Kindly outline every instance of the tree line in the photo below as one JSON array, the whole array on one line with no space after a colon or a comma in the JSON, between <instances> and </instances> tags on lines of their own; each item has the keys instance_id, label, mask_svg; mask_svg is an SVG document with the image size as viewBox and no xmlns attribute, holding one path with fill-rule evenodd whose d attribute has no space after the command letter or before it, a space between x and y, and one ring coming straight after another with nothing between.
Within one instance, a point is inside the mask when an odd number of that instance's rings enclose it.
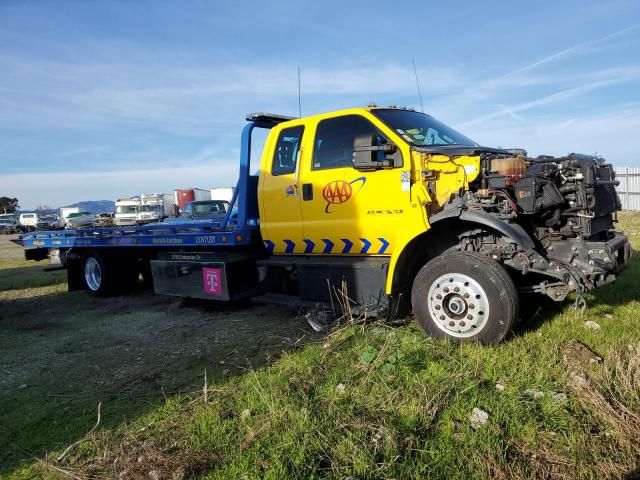
<instances>
[{"instance_id":1,"label":"tree line","mask_svg":"<svg viewBox=\"0 0 640 480\"><path fill-rule=\"evenodd\" d=\"M0 212L5 214L10 213L14 213L19 207L19 202L17 198L14 198L3 196L0 199Z\"/></svg>"}]
</instances>

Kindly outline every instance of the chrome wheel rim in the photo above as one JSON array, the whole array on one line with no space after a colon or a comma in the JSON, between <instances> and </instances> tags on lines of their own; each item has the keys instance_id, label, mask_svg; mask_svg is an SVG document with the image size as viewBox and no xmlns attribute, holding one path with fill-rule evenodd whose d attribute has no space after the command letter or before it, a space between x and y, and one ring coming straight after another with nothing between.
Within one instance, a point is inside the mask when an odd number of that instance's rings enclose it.
<instances>
[{"instance_id":1,"label":"chrome wheel rim","mask_svg":"<svg viewBox=\"0 0 640 480\"><path fill-rule=\"evenodd\" d=\"M432 318L437 327L448 335L457 338L467 338L478 334L487 324L490 311L489 301L486 292L477 281L467 275L456 273L450 273L441 276L431 285L428 295L428 308Z\"/></svg>"},{"instance_id":2,"label":"chrome wheel rim","mask_svg":"<svg viewBox=\"0 0 640 480\"><path fill-rule=\"evenodd\" d=\"M93 291L97 291L101 287L102 275L101 268L99 262L95 258L91 257L86 260L84 270L84 275L87 286Z\"/></svg>"}]
</instances>

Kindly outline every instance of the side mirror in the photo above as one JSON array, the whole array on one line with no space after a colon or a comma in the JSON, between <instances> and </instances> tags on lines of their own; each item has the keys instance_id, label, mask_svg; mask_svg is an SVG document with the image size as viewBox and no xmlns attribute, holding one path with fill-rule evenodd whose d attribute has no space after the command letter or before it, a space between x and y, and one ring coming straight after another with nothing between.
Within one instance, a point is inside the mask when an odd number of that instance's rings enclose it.
<instances>
[{"instance_id":1,"label":"side mirror","mask_svg":"<svg viewBox=\"0 0 640 480\"><path fill-rule=\"evenodd\" d=\"M383 168L394 168L394 158L387 158L385 154L392 154L397 151L397 147L392 144L385 144L379 145L375 134L359 135L354 139L353 152L353 165L356 170L365 171L372 171ZM382 160L379 157L378 152L384 152L385 156Z\"/></svg>"}]
</instances>

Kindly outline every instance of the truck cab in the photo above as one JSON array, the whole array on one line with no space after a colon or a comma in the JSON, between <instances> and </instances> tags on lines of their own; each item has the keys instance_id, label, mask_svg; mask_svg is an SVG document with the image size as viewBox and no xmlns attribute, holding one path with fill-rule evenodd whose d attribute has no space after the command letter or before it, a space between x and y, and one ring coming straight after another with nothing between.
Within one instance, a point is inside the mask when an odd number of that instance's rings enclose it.
<instances>
[{"instance_id":1,"label":"truck cab","mask_svg":"<svg viewBox=\"0 0 640 480\"><path fill-rule=\"evenodd\" d=\"M18 218L18 222L22 229L26 231L34 231L37 227L38 222L39 218L38 214L35 212L31 212L27 213L21 213Z\"/></svg>"},{"instance_id":2,"label":"truck cab","mask_svg":"<svg viewBox=\"0 0 640 480\"><path fill-rule=\"evenodd\" d=\"M261 161L258 191L260 230L269 258L260 263L272 269L281 267L280 275L295 280L292 292L304 298L328 300L343 281L355 302L369 304L384 298L391 309L404 310L411 304L420 324L432 335L462 340L471 339L485 341L505 336L518 316L518 294L542 294L559 301L575 291L581 304L583 292L614 280L628 262L631 251L627 237L614 231L615 214L620 208L613 168L601 158L577 154L561 157L528 158L524 150L505 150L482 146L429 115L406 109L369 107L352 109L280 122L269 133ZM487 327L489 315L508 320ZM502 298L517 298L511 304L493 297L497 291Z\"/></svg>"},{"instance_id":3,"label":"truck cab","mask_svg":"<svg viewBox=\"0 0 640 480\"><path fill-rule=\"evenodd\" d=\"M114 222L116 226L130 226L137 225L139 211L141 204L141 198L136 196L137 197L129 197L117 199L115 203L115 210Z\"/></svg>"},{"instance_id":4,"label":"truck cab","mask_svg":"<svg viewBox=\"0 0 640 480\"><path fill-rule=\"evenodd\" d=\"M137 216L137 224L140 225L156 222L160 222L174 214L176 208L174 203L172 194L161 194L154 193L150 194L141 194L141 201Z\"/></svg>"}]
</instances>

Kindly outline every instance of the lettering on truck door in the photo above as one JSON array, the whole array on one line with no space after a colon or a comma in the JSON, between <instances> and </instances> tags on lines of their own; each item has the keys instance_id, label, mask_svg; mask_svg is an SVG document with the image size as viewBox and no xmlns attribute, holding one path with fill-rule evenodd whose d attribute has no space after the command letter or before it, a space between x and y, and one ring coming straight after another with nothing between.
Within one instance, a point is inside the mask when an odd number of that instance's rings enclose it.
<instances>
[{"instance_id":1,"label":"lettering on truck door","mask_svg":"<svg viewBox=\"0 0 640 480\"><path fill-rule=\"evenodd\" d=\"M403 214L409 203L409 190L403 188L403 168L395 168L364 172L353 169L353 144L356 136L374 133L381 143L391 143L371 121L360 115L352 114L320 120L317 125L311 153L305 155L301 167L300 181L302 196L301 206L302 210L304 241L313 248L308 248L305 253L359 255L389 255L393 251L396 229L401 227Z\"/></svg>"},{"instance_id":2,"label":"lettering on truck door","mask_svg":"<svg viewBox=\"0 0 640 480\"><path fill-rule=\"evenodd\" d=\"M302 243L302 220L298 182L298 171L302 149L302 140L305 126L300 125L284 128L279 132L274 149L265 148L265 155L271 155L271 158L264 158L262 164L267 171L260 175L260 189L261 197L260 208L261 228L263 235L263 239L268 250L276 254L285 254L299 253L295 246Z\"/></svg>"}]
</instances>

